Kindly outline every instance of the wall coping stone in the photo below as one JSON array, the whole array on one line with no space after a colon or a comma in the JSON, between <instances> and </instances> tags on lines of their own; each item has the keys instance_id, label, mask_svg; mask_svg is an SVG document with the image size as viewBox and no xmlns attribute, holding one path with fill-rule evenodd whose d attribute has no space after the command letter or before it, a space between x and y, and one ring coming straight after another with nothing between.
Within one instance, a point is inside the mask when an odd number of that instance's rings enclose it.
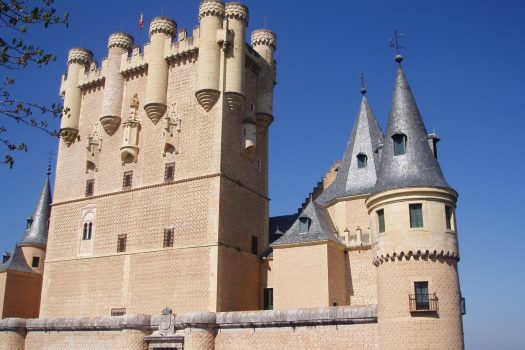
<instances>
[{"instance_id":1,"label":"wall coping stone","mask_svg":"<svg viewBox=\"0 0 525 350\"><path fill-rule=\"evenodd\" d=\"M128 314L130 315L92 318L69 318L47 319L31 319L26 321L26 329L30 331L74 331L79 330L88 331L111 330L121 330L126 329L137 330L150 329L150 320L151 316L138 314Z\"/></svg>"},{"instance_id":2,"label":"wall coping stone","mask_svg":"<svg viewBox=\"0 0 525 350\"><path fill-rule=\"evenodd\" d=\"M5 319L0 319L0 331L21 331L19 330L25 331L26 327L26 319L18 318L7 318Z\"/></svg>"}]
</instances>

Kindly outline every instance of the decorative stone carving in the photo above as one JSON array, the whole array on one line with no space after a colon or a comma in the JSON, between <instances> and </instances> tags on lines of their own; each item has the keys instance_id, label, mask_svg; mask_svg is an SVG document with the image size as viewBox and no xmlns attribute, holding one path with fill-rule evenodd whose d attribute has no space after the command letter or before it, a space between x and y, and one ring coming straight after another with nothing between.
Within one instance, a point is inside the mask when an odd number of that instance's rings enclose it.
<instances>
[{"instance_id":1,"label":"decorative stone carving","mask_svg":"<svg viewBox=\"0 0 525 350\"><path fill-rule=\"evenodd\" d=\"M174 335L175 333L175 315L173 315L172 310L172 309L166 307L162 310L162 314L159 319L158 331L158 335L163 336L167 336Z\"/></svg>"},{"instance_id":2,"label":"decorative stone carving","mask_svg":"<svg viewBox=\"0 0 525 350\"><path fill-rule=\"evenodd\" d=\"M138 118L138 113L139 103L138 96L136 93L132 98L130 104L129 118L123 125L124 129L123 136L123 144L121 148L121 158L123 163L132 162L136 162L139 150L138 143L140 127L140 121Z\"/></svg>"},{"instance_id":3,"label":"decorative stone carving","mask_svg":"<svg viewBox=\"0 0 525 350\"><path fill-rule=\"evenodd\" d=\"M263 29L259 29L254 31L253 30L251 37L251 42L252 46L263 45L269 46L273 48L274 50L276 47L276 41L277 39L276 34L269 30Z\"/></svg>"},{"instance_id":4,"label":"decorative stone carving","mask_svg":"<svg viewBox=\"0 0 525 350\"><path fill-rule=\"evenodd\" d=\"M175 103L172 103L171 115L166 115L164 119L164 129L163 133L164 139L164 147L163 156L166 156L167 153L174 154L179 154L179 148L178 146L179 142L179 135L181 131L181 118L176 118L175 111Z\"/></svg>"},{"instance_id":5,"label":"decorative stone carving","mask_svg":"<svg viewBox=\"0 0 525 350\"><path fill-rule=\"evenodd\" d=\"M152 35L156 33L163 33L167 35L171 36L175 35L176 31L176 23L171 19L167 17L164 17L161 16L154 18L150 24L149 30L149 34Z\"/></svg>"},{"instance_id":6,"label":"decorative stone carving","mask_svg":"<svg viewBox=\"0 0 525 350\"><path fill-rule=\"evenodd\" d=\"M86 172L93 171L98 171L99 154L101 150L102 146L102 139L100 131L100 123L96 122L93 127L93 132L87 136L87 149Z\"/></svg>"},{"instance_id":7,"label":"decorative stone carving","mask_svg":"<svg viewBox=\"0 0 525 350\"><path fill-rule=\"evenodd\" d=\"M199 19L201 19L206 16L216 16L220 17L224 16L225 11L224 4L222 1L216 0L205 0L203 1L202 1L199 7Z\"/></svg>"}]
</instances>

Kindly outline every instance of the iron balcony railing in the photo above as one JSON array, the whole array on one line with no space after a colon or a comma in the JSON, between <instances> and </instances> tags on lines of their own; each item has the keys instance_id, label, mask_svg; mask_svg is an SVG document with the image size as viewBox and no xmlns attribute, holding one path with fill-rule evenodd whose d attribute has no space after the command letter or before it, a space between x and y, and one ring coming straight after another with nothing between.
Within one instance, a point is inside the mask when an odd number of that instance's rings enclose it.
<instances>
[{"instance_id":1,"label":"iron balcony railing","mask_svg":"<svg viewBox=\"0 0 525 350\"><path fill-rule=\"evenodd\" d=\"M432 294L413 294L409 295L409 299L410 311L411 313L426 312L438 312L438 299L435 293Z\"/></svg>"}]
</instances>

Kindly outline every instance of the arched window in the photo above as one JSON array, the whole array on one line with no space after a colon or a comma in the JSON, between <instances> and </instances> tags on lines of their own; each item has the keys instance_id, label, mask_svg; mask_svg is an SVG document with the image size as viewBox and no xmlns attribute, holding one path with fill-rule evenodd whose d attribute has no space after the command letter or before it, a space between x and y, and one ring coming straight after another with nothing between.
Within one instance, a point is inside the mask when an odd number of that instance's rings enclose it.
<instances>
[{"instance_id":1,"label":"arched window","mask_svg":"<svg viewBox=\"0 0 525 350\"><path fill-rule=\"evenodd\" d=\"M358 154L357 157L357 162L358 168L365 168L367 164L367 156L364 154Z\"/></svg>"},{"instance_id":2,"label":"arched window","mask_svg":"<svg viewBox=\"0 0 525 350\"><path fill-rule=\"evenodd\" d=\"M81 239L85 240L89 239L87 238L88 234L88 224L86 223L84 223L83 228L83 238Z\"/></svg>"},{"instance_id":3,"label":"arched window","mask_svg":"<svg viewBox=\"0 0 525 350\"><path fill-rule=\"evenodd\" d=\"M403 155L406 153L406 147L407 137L405 134L399 133L401 134L396 134L392 136L394 151L394 156Z\"/></svg>"}]
</instances>

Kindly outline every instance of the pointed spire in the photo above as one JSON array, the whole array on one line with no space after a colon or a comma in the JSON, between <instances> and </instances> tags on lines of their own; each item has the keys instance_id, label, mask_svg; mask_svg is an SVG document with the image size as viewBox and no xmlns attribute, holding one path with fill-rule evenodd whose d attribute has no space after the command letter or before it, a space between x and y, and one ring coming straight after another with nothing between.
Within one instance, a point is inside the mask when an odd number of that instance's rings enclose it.
<instances>
[{"instance_id":1,"label":"pointed spire","mask_svg":"<svg viewBox=\"0 0 525 350\"><path fill-rule=\"evenodd\" d=\"M49 177L47 177L32 216L28 220L28 226L19 245L44 246L47 244L48 230L49 221L51 209L51 204L52 200L50 188Z\"/></svg>"},{"instance_id":2,"label":"pointed spire","mask_svg":"<svg viewBox=\"0 0 525 350\"><path fill-rule=\"evenodd\" d=\"M281 245L285 245L321 241L332 241L339 244L344 244L335 236L335 228L326 209L322 207L314 201L311 200L290 228L278 239L271 244L271 247ZM304 225L307 225L305 230Z\"/></svg>"},{"instance_id":3,"label":"pointed spire","mask_svg":"<svg viewBox=\"0 0 525 350\"><path fill-rule=\"evenodd\" d=\"M30 273L36 274L37 272L32 269L27 263L21 248L20 246L17 246L7 262L3 264L0 264L0 272L13 271L21 272Z\"/></svg>"},{"instance_id":4,"label":"pointed spire","mask_svg":"<svg viewBox=\"0 0 525 350\"><path fill-rule=\"evenodd\" d=\"M379 163L379 155L378 151L383 135L375 116L369 105L365 95L363 94L359 110L343 158L337 176L332 185L325 190L317 200L320 204L325 204L337 198L366 194L374 187L376 180L376 174Z\"/></svg>"},{"instance_id":5,"label":"pointed spire","mask_svg":"<svg viewBox=\"0 0 525 350\"><path fill-rule=\"evenodd\" d=\"M399 64L397 70L395 85L388 125L388 129L385 138L376 184L372 192L373 194L392 189L406 187L415 187L419 186L432 187L450 188L443 176L441 169L431 150L427 140L427 132L415 100L401 65ZM402 152L397 149L396 153L402 153L394 156L394 138L401 140L398 144L401 148Z\"/></svg>"}]
</instances>

